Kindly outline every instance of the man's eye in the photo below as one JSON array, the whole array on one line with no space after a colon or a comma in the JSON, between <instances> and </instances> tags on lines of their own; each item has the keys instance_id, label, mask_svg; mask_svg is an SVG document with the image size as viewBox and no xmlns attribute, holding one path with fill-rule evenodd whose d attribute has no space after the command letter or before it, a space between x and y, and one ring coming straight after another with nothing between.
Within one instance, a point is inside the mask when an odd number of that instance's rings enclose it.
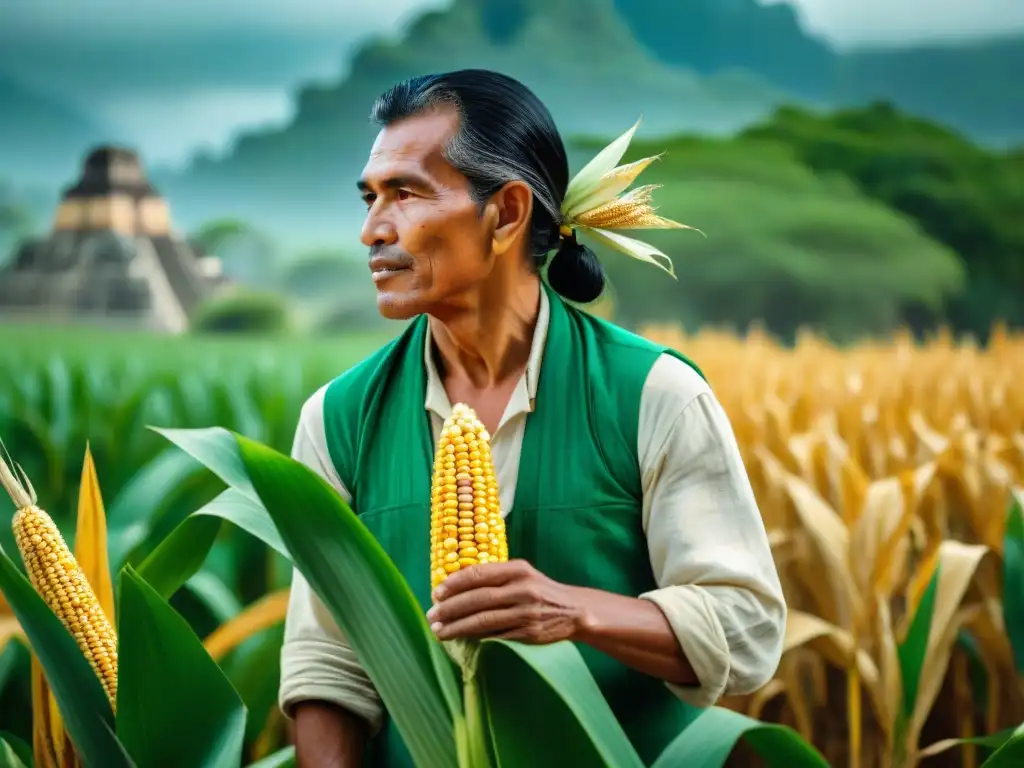
<instances>
[{"instance_id":1,"label":"man's eye","mask_svg":"<svg viewBox=\"0 0 1024 768\"><path fill-rule=\"evenodd\" d=\"M403 189L399 189L397 193L397 200L406 200L412 197L412 193L410 191Z\"/></svg>"},{"instance_id":2,"label":"man's eye","mask_svg":"<svg viewBox=\"0 0 1024 768\"><path fill-rule=\"evenodd\" d=\"M375 195L371 194L366 194L362 196L363 203L369 208L375 200Z\"/></svg>"}]
</instances>

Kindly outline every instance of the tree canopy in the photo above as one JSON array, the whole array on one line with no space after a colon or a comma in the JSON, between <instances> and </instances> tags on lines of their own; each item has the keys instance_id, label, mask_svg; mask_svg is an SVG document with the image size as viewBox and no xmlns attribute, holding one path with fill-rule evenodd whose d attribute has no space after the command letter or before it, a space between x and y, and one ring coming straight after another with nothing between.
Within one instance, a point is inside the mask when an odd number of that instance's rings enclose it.
<instances>
[{"instance_id":1,"label":"tree canopy","mask_svg":"<svg viewBox=\"0 0 1024 768\"><path fill-rule=\"evenodd\" d=\"M901 308L910 302L937 309L963 285L964 272L955 252L928 238L909 219L862 194L852 182L839 174L818 174L798 161L791 149L774 142L751 139L719 140L680 138L666 144L635 141L623 162L664 151L664 157L644 172L642 182L664 185L654 195L661 214L699 229L707 236L688 231L648 231L638 235L673 257L678 281L653 267L633 261L613 251L598 248L614 289L618 321L634 326L647 321L682 320L691 327L704 323L744 327L762 320L772 332L790 338L801 325L810 324L840 341L868 333L887 333L901 322ZM587 157L597 147L587 143Z\"/></svg>"},{"instance_id":2,"label":"tree canopy","mask_svg":"<svg viewBox=\"0 0 1024 768\"><path fill-rule=\"evenodd\" d=\"M1002 153L977 146L962 136L936 124L902 113L887 103L878 104L821 115L791 107L777 111L771 119L747 129L741 136L779 142L791 148L802 162L820 173L840 173L854 181L863 193L910 217L924 233L955 251L963 261L968 278L963 291L954 296L937 313L912 305L905 308L908 318L928 325L947 318L955 328L984 336L995 316L1016 324L1024 324L1024 196L1024 150Z\"/></svg>"}]
</instances>

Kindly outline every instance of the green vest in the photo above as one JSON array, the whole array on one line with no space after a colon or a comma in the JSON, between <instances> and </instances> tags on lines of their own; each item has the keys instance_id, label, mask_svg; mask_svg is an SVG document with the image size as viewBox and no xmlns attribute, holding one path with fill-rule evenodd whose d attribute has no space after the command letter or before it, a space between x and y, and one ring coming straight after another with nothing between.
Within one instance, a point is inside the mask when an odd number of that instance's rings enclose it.
<instances>
[{"instance_id":1,"label":"green vest","mask_svg":"<svg viewBox=\"0 0 1024 768\"><path fill-rule=\"evenodd\" d=\"M545 285L550 304L550 319L534 410L527 417L514 503L506 519L510 557L525 559L556 581L634 596L656 588L642 525L642 485L637 450L639 412L642 389L651 366L662 352L675 355L699 371L687 358L568 305ZM429 319L421 315L398 338L332 382L325 393L324 413L328 450L338 475L352 495L352 506L402 572L425 612L430 607L429 562L430 489L434 447L429 415L424 406L427 381L423 358ZM635 671L582 643L579 649L614 712L646 765L700 713L674 696L661 681ZM414 765L397 731L388 720L371 744L368 765L407 768Z\"/></svg>"}]
</instances>

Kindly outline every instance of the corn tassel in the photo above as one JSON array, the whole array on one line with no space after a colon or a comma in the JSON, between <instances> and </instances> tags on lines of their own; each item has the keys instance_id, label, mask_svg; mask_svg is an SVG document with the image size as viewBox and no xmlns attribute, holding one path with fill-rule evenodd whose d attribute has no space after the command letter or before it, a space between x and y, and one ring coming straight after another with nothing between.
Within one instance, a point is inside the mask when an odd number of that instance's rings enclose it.
<instances>
[{"instance_id":1,"label":"corn tassel","mask_svg":"<svg viewBox=\"0 0 1024 768\"><path fill-rule=\"evenodd\" d=\"M51 517L36 505L36 495L30 483L22 472L23 484L4 460L0 457L0 483L11 498L16 508L12 526L16 543L33 587L74 638L80 650L98 677L112 707L116 707L117 675L117 641L115 632L90 585Z\"/></svg>"},{"instance_id":2,"label":"corn tassel","mask_svg":"<svg viewBox=\"0 0 1024 768\"><path fill-rule=\"evenodd\" d=\"M450 574L475 564L508 561L508 551L505 527L501 514L498 486L490 451L489 434L470 407L460 403L454 406L451 416L445 421L438 440L433 475L431 506L431 588L436 588Z\"/></svg>"}]
</instances>

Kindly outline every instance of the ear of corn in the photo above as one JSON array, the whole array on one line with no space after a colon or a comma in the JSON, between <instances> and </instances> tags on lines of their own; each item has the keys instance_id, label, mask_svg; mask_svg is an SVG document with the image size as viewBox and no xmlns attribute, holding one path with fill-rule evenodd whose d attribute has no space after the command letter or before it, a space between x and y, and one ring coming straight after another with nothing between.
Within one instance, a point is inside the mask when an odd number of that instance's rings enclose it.
<instances>
[{"instance_id":1,"label":"ear of corn","mask_svg":"<svg viewBox=\"0 0 1024 768\"><path fill-rule=\"evenodd\" d=\"M490 436L471 407L458 402L443 425L437 443L432 484L431 507L431 584L434 589L451 574L469 566L508 561L508 551L505 527L500 511L500 496L490 448ZM463 682L464 727L460 725L457 737L460 764L488 768L491 764L487 742L485 720L476 674L479 646L476 641L459 638L443 642L443 647L461 669Z\"/></svg>"},{"instance_id":2,"label":"ear of corn","mask_svg":"<svg viewBox=\"0 0 1024 768\"><path fill-rule=\"evenodd\" d=\"M460 403L454 406L451 415L444 423L437 443L432 486L431 509L431 578L432 588L442 583L447 576L471 565L508 561L508 551L504 521L501 516L498 485L491 456L489 434L470 406Z\"/></svg>"},{"instance_id":3,"label":"ear of corn","mask_svg":"<svg viewBox=\"0 0 1024 768\"><path fill-rule=\"evenodd\" d=\"M115 632L82 570L51 517L37 505L34 491L27 479L22 484L4 460L0 457L0 482L17 507L12 523L14 537L31 584L68 630L99 679L112 707L116 706L117 676L117 641Z\"/></svg>"}]
</instances>

